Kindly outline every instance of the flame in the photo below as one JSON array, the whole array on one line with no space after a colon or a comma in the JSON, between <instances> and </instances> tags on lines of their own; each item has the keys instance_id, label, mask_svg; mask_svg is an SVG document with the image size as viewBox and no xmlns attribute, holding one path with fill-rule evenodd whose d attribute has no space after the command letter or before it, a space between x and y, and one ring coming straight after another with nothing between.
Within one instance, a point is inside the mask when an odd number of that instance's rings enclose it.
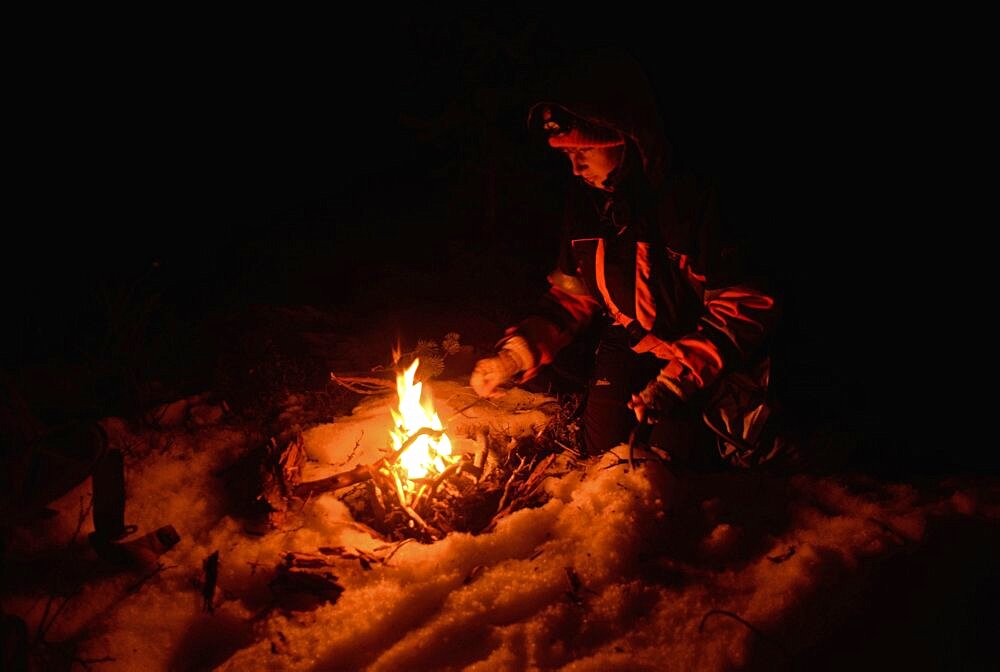
<instances>
[{"instance_id":1,"label":"flame","mask_svg":"<svg viewBox=\"0 0 1000 672\"><path fill-rule=\"evenodd\" d=\"M395 429L390 430L394 450L399 450L408 437L422 428L429 428L435 430L443 430L442 422L435 411L431 399L421 400L423 383L414 383L414 376L419 364L417 357L406 371L397 374L397 391L399 402L399 410L392 409L392 415L395 422ZM442 433L438 439L431 436L420 436L399 456L398 463L405 472L406 480L403 485L412 492L414 488L413 480L422 478L444 471L448 464L455 462L457 458L451 456L452 446L447 434Z\"/></svg>"}]
</instances>

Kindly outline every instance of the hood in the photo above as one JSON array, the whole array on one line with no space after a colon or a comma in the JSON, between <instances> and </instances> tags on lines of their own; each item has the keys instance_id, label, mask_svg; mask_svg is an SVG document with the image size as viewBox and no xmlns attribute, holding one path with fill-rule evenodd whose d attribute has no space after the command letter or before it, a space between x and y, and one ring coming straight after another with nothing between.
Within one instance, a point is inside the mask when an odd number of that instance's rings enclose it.
<instances>
[{"instance_id":1,"label":"hood","mask_svg":"<svg viewBox=\"0 0 1000 672\"><path fill-rule=\"evenodd\" d=\"M554 106L589 123L615 129L629 139L639 152L643 169L651 185L655 188L660 187L669 167L669 147L663 131L663 123L649 82L638 63L626 55L608 52L600 52L585 55L571 67L565 67L553 72L544 85L544 97L529 108L528 127L537 130L541 125L542 110L547 106Z\"/></svg>"}]
</instances>

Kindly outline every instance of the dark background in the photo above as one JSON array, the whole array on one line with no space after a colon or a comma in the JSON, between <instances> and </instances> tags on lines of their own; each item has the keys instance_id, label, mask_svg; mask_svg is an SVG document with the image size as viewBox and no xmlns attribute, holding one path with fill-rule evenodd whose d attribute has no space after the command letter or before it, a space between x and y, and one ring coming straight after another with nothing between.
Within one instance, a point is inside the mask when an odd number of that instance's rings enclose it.
<instances>
[{"instance_id":1,"label":"dark background","mask_svg":"<svg viewBox=\"0 0 1000 672\"><path fill-rule=\"evenodd\" d=\"M135 312L155 328L168 314L172 325L188 324L259 302L349 307L355 312L391 312L400 299L387 290L395 280L419 303L463 306L492 301L515 307L542 287L555 253L560 188L569 170L527 134L524 115L549 67L593 46L614 46L629 52L642 64L656 93L679 165L717 181L725 215L749 235L785 307L777 345L782 361L778 383L795 411L857 436L865 467L922 471L997 468L996 458L977 449L969 426L943 417L948 365L933 366L930 344L949 321L935 294L934 249L915 233L910 209L922 198L908 187L907 93L916 68L893 56L883 34L848 25L827 33L808 23L795 32L726 30L702 20L596 17L569 10L439 13L374 9L309 26L241 25L238 20L140 22L113 36L54 27L24 58L15 104L19 169L5 234L3 368L18 377L33 369L66 367L107 345L109 326ZM143 297L156 295L156 306L143 313Z\"/></svg>"}]
</instances>

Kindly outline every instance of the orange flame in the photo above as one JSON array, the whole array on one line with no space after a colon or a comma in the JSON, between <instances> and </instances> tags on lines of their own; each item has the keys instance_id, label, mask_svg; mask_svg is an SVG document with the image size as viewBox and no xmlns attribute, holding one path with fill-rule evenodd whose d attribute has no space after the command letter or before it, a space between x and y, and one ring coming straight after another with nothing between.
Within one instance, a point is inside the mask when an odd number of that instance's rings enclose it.
<instances>
[{"instance_id":1,"label":"orange flame","mask_svg":"<svg viewBox=\"0 0 1000 672\"><path fill-rule=\"evenodd\" d=\"M396 428L390 431L394 450L399 450L407 438L422 428L429 428L435 430L443 430L443 425L434 409L431 399L421 400L423 383L414 383L414 376L419 364L419 359L415 359L405 372L397 373L397 391L399 402L399 410L391 409ZM427 477L444 471L448 464L455 462L457 458L451 456L452 449L451 442L447 434L442 433L438 439L428 436L420 436L399 456L398 462L405 472L406 480L403 485L411 493L414 489L413 480Z\"/></svg>"}]
</instances>

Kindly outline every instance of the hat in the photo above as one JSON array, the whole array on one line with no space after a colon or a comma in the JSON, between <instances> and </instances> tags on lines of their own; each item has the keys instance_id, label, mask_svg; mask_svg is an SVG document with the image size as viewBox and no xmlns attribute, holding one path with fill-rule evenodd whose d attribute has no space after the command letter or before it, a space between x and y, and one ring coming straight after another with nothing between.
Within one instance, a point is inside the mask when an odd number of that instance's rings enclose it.
<instances>
[{"instance_id":1,"label":"hat","mask_svg":"<svg viewBox=\"0 0 1000 672\"><path fill-rule=\"evenodd\" d=\"M548 135L548 143L552 148L571 147L610 147L624 144L624 140L621 134L610 128L590 124L576 117L572 117L548 105L542 111L542 128Z\"/></svg>"}]
</instances>

